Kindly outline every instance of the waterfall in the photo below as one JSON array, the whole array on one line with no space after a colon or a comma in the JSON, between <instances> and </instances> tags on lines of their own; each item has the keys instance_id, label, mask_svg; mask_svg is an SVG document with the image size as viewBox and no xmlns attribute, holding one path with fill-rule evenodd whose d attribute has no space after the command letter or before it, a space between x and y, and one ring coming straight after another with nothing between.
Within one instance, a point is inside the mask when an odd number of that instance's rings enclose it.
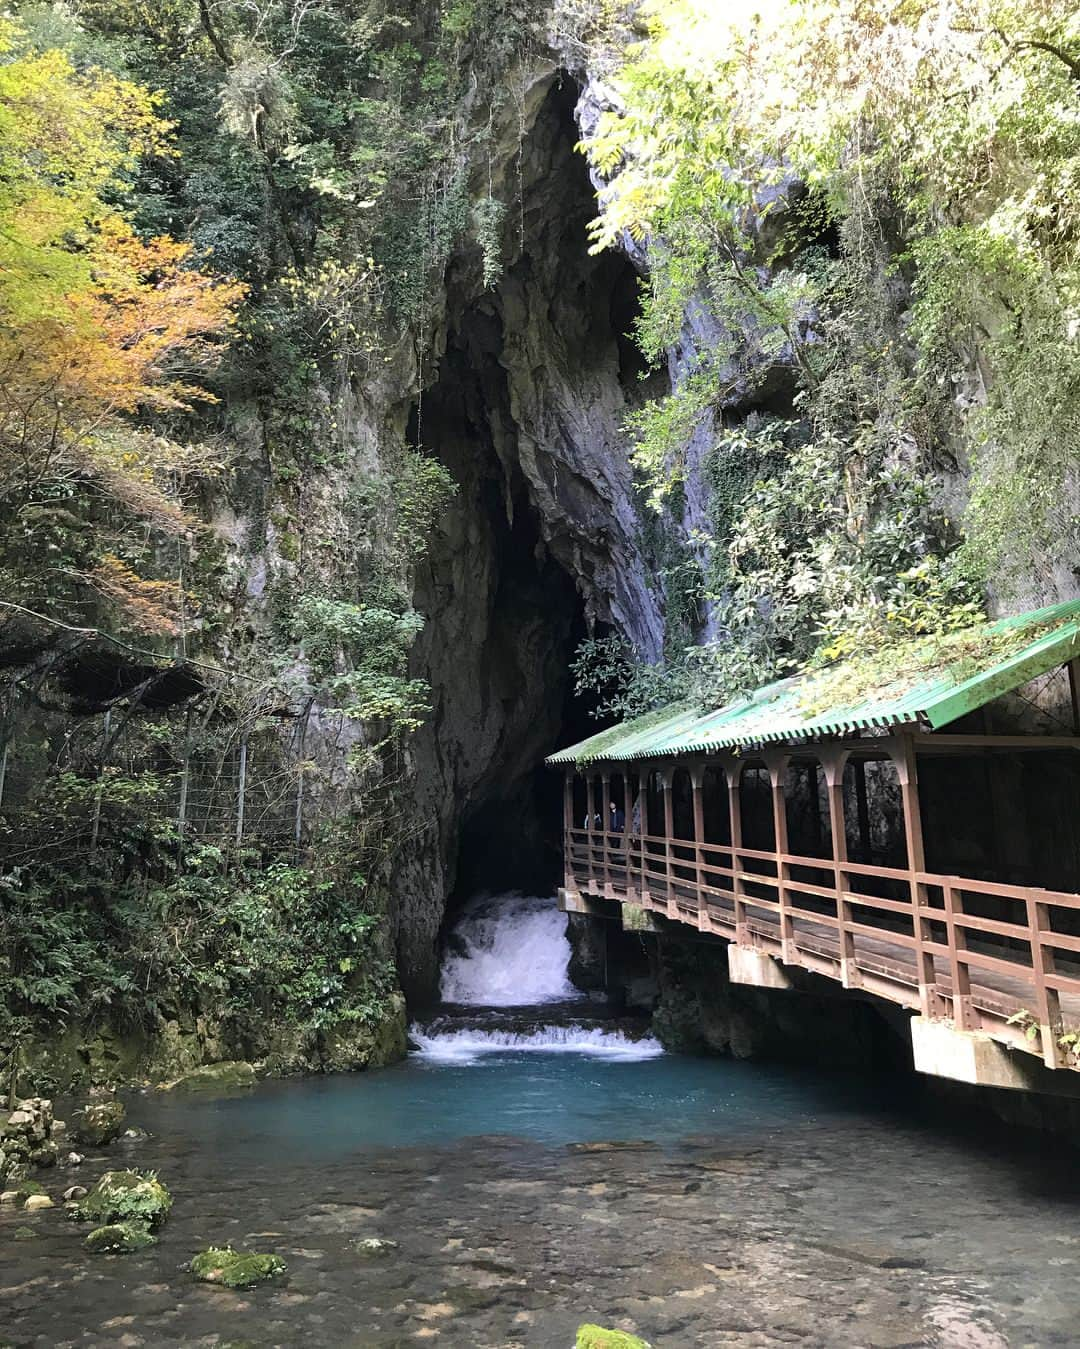
<instances>
[{"instance_id":1,"label":"waterfall","mask_svg":"<svg viewBox=\"0 0 1080 1349\"><path fill-rule=\"evenodd\" d=\"M478 897L469 903L453 931L451 949L444 960L439 991L443 1001L460 1005L497 1007L528 1006L582 997L567 975L572 950L566 935L566 919L553 900L514 894Z\"/></svg>"},{"instance_id":2,"label":"waterfall","mask_svg":"<svg viewBox=\"0 0 1080 1349\"><path fill-rule=\"evenodd\" d=\"M528 1032L497 1030L462 1029L441 1032L413 1026L412 1040L427 1059L458 1063L473 1062L484 1054L504 1052L578 1053L601 1059L641 1059L654 1057L663 1053L662 1045L651 1037L631 1038L622 1031L578 1024L544 1026Z\"/></svg>"},{"instance_id":3,"label":"waterfall","mask_svg":"<svg viewBox=\"0 0 1080 1349\"><path fill-rule=\"evenodd\" d=\"M486 1055L534 1052L581 1054L604 1060L651 1058L664 1052L656 1040L642 1033L642 1025L620 1025L580 1011L584 996L569 980L568 970L572 952L566 933L566 919L552 898L511 894L478 896L465 907L451 934L441 974L440 995L451 1008L429 1024L412 1026L411 1037L417 1055L436 1064L468 1064Z\"/></svg>"}]
</instances>

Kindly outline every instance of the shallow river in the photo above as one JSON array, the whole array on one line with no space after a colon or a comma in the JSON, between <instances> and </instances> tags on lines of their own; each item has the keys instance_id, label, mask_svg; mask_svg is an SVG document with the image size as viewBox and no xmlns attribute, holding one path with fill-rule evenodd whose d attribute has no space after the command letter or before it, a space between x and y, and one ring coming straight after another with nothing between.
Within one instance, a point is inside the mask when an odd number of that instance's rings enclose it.
<instances>
[{"instance_id":1,"label":"shallow river","mask_svg":"<svg viewBox=\"0 0 1080 1349\"><path fill-rule=\"evenodd\" d=\"M446 1345L455 1349L568 1348L584 1319L635 1330L657 1346L1002 1346L1080 1345L1080 1191L1075 1154L989 1129L970 1117L961 1131L936 1118L911 1082L884 1083L728 1061L680 1058L626 1045L611 1031L566 1032L550 1047L491 1052L491 1041L468 1031L430 1037L427 1051L383 1072L262 1085L241 1097L212 1100L143 1094L129 1101L130 1118L153 1136L90 1154L81 1170L44 1177L54 1191L123 1163L158 1169L176 1200L158 1246L139 1254L90 1257L60 1208L35 1215L0 1211L0 1338L16 1345ZM185 1267L197 1249L225 1243L279 1252L289 1269L279 1284L237 1294L193 1282ZM382 1260L363 1259L354 1244L373 1235L400 1243Z\"/></svg>"}]
</instances>

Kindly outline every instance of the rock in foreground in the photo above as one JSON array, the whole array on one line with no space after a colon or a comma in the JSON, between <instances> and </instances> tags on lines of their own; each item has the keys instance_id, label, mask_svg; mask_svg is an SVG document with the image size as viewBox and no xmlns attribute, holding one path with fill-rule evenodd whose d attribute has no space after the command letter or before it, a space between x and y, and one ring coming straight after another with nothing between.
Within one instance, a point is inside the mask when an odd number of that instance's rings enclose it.
<instances>
[{"instance_id":1,"label":"rock in foreground","mask_svg":"<svg viewBox=\"0 0 1080 1349\"><path fill-rule=\"evenodd\" d=\"M382 1258L399 1249L399 1245L396 1241L375 1237L370 1237L357 1240L353 1247L357 1254L367 1259L375 1259Z\"/></svg>"},{"instance_id":2,"label":"rock in foreground","mask_svg":"<svg viewBox=\"0 0 1080 1349\"><path fill-rule=\"evenodd\" d=\"M163 1222L171 1207L172 1199L166 1187L151 1173L142 1174L132 1170L106 1172L86 1196L71 1211L77 1219L108 1224L132 1221L154 1227Z\"/></svg>"},{"instance_id":3,"label":"rock in foreground","mask_svg":"<svg viewBox=\"0 0 1080 1349\"><path fill-rule=\"evenodd\" d=\"M584 1324L577 1330L576 1349L650 1349L649 1344L635 1335L617 1330L607 1329L591 1324Z\"/></svg>"},{"instance_id":4,"label":"rock in foreground","mask_svg":"<svg viewBox=\"0 0 1080 1349\"><path fill-rule=\"evenodd\" d=\"M76 1115L75 1135L80 1141L95 1146L102 1146L114 1140L121 1132L125 1117L125 1107L120 1101L113 1099L90 1102Z\"/></svg>"},{"instance_id":5,"label":"rock in foreground","mask_svg":"<svg viewBox=\"0 0 1080 1349\"><path fill-rule=\"evenodd\" d=\"M94 1253L127 1252L136 1251L156 1243L156 1239L144 1223L128 1222L104 1225L87 1234L84 1244L86 1249Z\"/></svg>"},{"instance_id":6,"label":"rock in foreground","mask_svg":"<svg viewBox=\"0 0 1080 1349\"><path fill-rule=\"evenodd\" d=\"M285 1273L286 1267L284 1260L275 1255L212 1247L196 1255L191 1262L190 1269L195 1278L201 1281L220 1284L231 1289L245 1289L271 1280Z\"/></svg>"}]
</instances>

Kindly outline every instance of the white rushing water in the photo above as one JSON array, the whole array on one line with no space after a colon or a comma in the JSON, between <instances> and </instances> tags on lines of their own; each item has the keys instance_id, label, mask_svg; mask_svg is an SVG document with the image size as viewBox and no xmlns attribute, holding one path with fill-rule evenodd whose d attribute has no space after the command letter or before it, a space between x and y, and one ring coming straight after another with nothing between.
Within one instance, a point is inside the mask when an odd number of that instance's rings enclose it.
<instances>
[{"instance_id":1,"label":"white rushing water","mask_svg":"<svg viewBox=\"0 0 1080 1349\"><path fill-rule=\"evenodd\" d=\"M437 1063L466 1064L488 1055L533 1052L583 1055L604 1060L637 1060L655 1057L664 1051L653 1037L636 1037L620 1028L589 1021L574 1007L568 1020L565 1010L558 1024L537 1023L531 1014L527 1027L507 1027L505 1013L495 1014L500 1009L581 1002L583 995L570 980L568 972L572 949L566 934L567 923L554 898L511 894L478 896L467 905L456 923L442 969L439 991L444 1002L489 1011L491 1016L470 1013L470 1024L454 1026L452 1018L440 1017L433 1025L414 1025L410 1032L418 1056Z\"/></svg>"},{"instance_id":2,"label":"white rushing water","mask_svg":"<svg viewBox=\"0 0 1080 1349\"><path fill-rule=\"evenodd\" d=\"M554 899L511 894L479 897L469 902L454 929L451 949L444 960L439 991L444 1002L485 1007L528 1006L582 997L567 975L572 950L566 935L566 916L558 910Z\"/></svg>"},{"instance_id":3,"label":"white rushing water","mask_svg":"<svg viewBox=\"0 0 1080 1349\"><path fill-rule=\"evenodd\" d=\"M564 1025L542 1027L530 1032L466 1029L442 1032L430 1032L414 1025L411 1035L421 1055L428 1059L450 1063L470 1063L487 1054L517 1052L574 1053L605 1059L643 1060L663 1054L661 1044L651 1037L632 1039L620 1031L606 1030L598 1026Z\"/></svg>"}]
</instances>

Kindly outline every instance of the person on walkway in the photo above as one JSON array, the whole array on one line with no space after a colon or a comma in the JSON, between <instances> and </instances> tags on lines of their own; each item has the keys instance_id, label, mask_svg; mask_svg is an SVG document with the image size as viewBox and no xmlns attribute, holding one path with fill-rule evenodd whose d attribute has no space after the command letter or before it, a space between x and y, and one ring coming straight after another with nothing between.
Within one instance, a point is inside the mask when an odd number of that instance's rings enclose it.
<instances>
[{"instance_id":1,"label":"person on walkway","mask_svg":"<svg viewBox=\"0 0 1080 1349\"><path fill-rule=\"evenodd\" d=\"M625 830L625 813L622 807L617 805L615 801L610 802L611 824L611 831L622 834Z\"/></svg>"}]
</instances>

